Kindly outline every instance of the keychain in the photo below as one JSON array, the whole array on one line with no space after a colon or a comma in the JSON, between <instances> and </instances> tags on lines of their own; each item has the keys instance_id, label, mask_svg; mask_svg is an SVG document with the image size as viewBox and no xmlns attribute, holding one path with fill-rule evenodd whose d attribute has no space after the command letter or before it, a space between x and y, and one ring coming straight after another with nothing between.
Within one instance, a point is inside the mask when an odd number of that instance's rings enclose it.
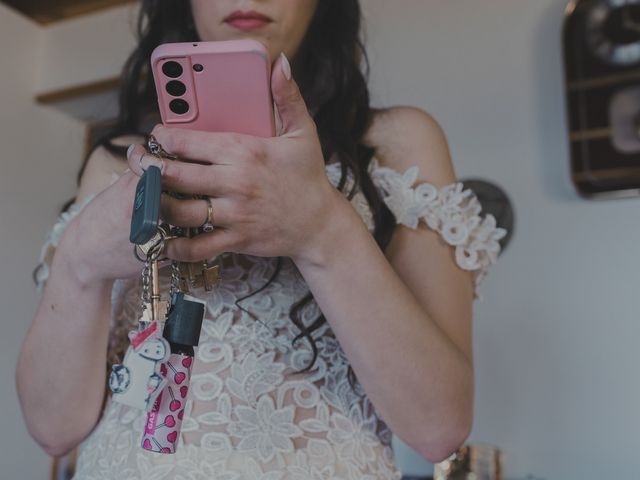
<instances>
[{"instance_id":1,"label":"keychain","mask_svg":"<svg viewBox=\"0 0 640 480\"><path fill-rule=\"evenodd\" d=\"M142 448L159 453L175 453L181 428L194 360L194 347L198 345L205 310L206 302L185 294L183 290L187 283L179 263L172 262L171 285L169 295L170 303L161 299L159 283L158 260L167 240L179 236L191 236L192 232L160 223L159 207L162 190L161 181L162 169L151 165L142 175L137 186L133 204L130 240L134 245L134 253L146 263L142 273L142 314L139 320L138 330L128 333L131 344L126 353L123 363L112 367L109 383L115 401L147 411L147 419L141 442ZM210 290L217 279L217 267L213 268L205 263L202 269L203 282ZM149 152L161 160L165 158L174 159L150 136L148 144ZM196 286L190 275L188 284ZM138 249L147 257L142 259L138 253Z\"/></svg>"},{"instance_id":2,"label":"keychain","mask_svg":"<svg viewBox=\"0 0 640 480\"><path fill-rule=\"evenodd\" d=\"M206 302L187 295L179 291L178 272L178 265L175 261L172 265L171 307L164 328L163 335L165 340L169 342L171 355L166 362L161 365L161 372L167 382L160 394L156 399L152 409L148 414L142 441L143 448L152 451L162 453L175 453L177 440L181 429L194 359L194 346L198 345L205 310Z\"/></svg>"},{"instance_id":3,"label":"keychain","mask_svg":"<svg viewBox=\"0 0 640 480\"><path fill-rule=\"evenodd\" d=\"M147 244L145 264L142 274L143 289L142 294L142 314L139 319L138 330L129 332L130 345L121 364L113 365L109 380L109 386L113 394L114 401L147 411L151 409L155 400L167 382L161 371L161 365L170 357L170 346L162 335L164 312L160 311L161 307L158 276L158 257L164 246L164 238L160 235L160 240L154 239L158 234L159 210L161 191L161 169L151 165L139 180L134 197L130 235L130 241L138 245Z\"/></svg>"},{"instance_id":4,"label":"keychain","mask_svg":"<svg viewBox=\"0 0 640 480\"><path fill-rule=\"evenodd\" d=\"M157 320L161 317L161 305L158 288L157 256L159 252L159 247L149 251L143 272L142 314L139 320L138 330L129 332L129 339L131 344L127 350L122 364L113 365L109 380L109 386L113 394L113 400L117 402L147 411L151 409L156 398L167 383L167 379L162 375L161 366L169 358L171 351L169 343L162 335L163 324Z\"/></svg>"}]
</instances>

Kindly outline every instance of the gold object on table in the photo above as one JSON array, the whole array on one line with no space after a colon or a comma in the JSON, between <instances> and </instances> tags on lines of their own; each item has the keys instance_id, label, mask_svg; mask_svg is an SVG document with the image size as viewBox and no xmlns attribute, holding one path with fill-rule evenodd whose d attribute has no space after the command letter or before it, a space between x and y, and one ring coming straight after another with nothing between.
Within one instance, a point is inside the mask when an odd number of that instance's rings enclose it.
<instances>
[{"instance_id":1,"label":"gold object on table","mask_svg":"<svg viewBox=\"0 0 640 480\"><path fill-rule=\"evenodd\" d=\"M434 466L434 480L503 480L503 452L497 448L490 445L480 444L463 446L453 454L446 460L439 463Z\"/></svg>"}]
</instances>

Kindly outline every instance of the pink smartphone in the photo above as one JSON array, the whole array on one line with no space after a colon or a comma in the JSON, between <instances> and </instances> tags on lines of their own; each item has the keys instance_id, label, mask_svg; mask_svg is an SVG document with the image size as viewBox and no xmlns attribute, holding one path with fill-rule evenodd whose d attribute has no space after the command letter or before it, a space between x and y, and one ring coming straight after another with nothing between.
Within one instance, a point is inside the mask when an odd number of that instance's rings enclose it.
<instances>
[{"instance_id":1,"label":"pink smartphone","mask_svg":"<svg viewBox=\"0 0 640 480\"><path fill-rule=\"evenodd\" d=\"M240 40L188 43L169 43L158 46L152 53L151 64L163 124L170 127L217 132L233 132L265 137L275 136L275 119L270 85L271 71L271 62L268 51L261 42L249 39Z\"/></svg>"}]
</instances>

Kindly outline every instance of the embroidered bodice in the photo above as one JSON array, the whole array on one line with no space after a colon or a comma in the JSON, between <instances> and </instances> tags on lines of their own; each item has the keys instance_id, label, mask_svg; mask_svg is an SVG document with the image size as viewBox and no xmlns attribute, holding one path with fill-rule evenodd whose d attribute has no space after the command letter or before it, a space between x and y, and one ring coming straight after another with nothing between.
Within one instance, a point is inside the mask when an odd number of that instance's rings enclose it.
<instances>
[{"instance_id":1,"label":"embroidered bodice","mask_svg":"<svg viewBox=\"0 0 640 480\"><path fill-rule=\"evenodd\" d=\"M391 447L391 433L358 383L352 387L347 377L349 362L327 322L314 333L319 354L311 371L298 373L312 358L311 346L305 338L291 344L299 332L289 318L290 306L309 291L292 260L285 259L277 276L266 288L236 304L238 300L266 285L274 270L276 259L226 254L219 258L221 269L219 286L211 292L193 292L208 303L186 403L182 432L175 455L154 454L139 447L146 417L145 413L108 400L99 424L81 445L75 479L163 479L270 480L347 479L351 480L400 479ZM413 187L418 172L415 167L402 174L372 163L371 175L398 222L415 229L421 219L455 248L459 267L477 272L476 279L480 280L499 252L498 240L504 233L490 216L479 218L480 206L474 196L458 184L438 189L426 183ZM139 280L121 280L114 284L112 340L135 326L139 310ZM43 250L38 281L43 282L48 274L46 261L67 223L82 209L80 204L63 215L50 234ZM350 200L371 232L373 228L372 216L363 193L359 192ZM307 326L320 314L317 305L312 301L301 317ZM326 169L329 180L336 186L341 178L339 164L329 164ZM346 192L353 185L349 177Z\"/></svg>"}]
</instances>

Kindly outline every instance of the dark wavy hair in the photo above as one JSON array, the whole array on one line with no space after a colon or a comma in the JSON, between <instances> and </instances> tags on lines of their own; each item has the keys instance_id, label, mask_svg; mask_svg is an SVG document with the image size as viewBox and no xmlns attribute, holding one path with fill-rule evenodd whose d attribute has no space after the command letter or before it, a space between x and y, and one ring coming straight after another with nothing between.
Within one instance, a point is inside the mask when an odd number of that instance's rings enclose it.
<instances>
[{"instance_id":1,"label":"dark wavy hair","mask_svg":"<svg viewBox=\"0 0 640 480\"><path fill-rule=\"evenodd\" d=\"M294 76L299 85L306 104L314 119L325 159L335 156L341 165L341 179L337 187L351 198L359 186L371 208L375 226L374 237L381 250L385 250L390 240L395 222L393 215L383 202L368 173L368 167L375 153L375 147L364 145L363 138L373 119L368 88L369 63L361 36L361 12L358 0L319 0L318 6L292 66ZM137 24L138 45L125 64L121 78L119 115L115 126L93 145L93 149L102 146L115 155L124 156L126 149L112 143L115 138L126 135L148 136L146 120L154 115L159 117L155 87L149 69L149 57L156 46L168 42L190 42L200 40L195 27L189 0L143 0ZM327 321L322 314L307 326L302 320L302 311L314 299L310 292L291 306L290 319L301 332L294 338L293 344L303 338L309 340L314 356L302 372L309 370L316 361L318 352L313 332ZM237 304L262 290L274 280L282 267L282 258L278 257L272 277L258 290L238 300ZM349 192L344 192L348 172L352 173L354 184ZM356 380L353 370L349 367L349 381L353 387ZM86 160L79 173L79 180L86 165Z\"/></svg>"}]
</instances>

